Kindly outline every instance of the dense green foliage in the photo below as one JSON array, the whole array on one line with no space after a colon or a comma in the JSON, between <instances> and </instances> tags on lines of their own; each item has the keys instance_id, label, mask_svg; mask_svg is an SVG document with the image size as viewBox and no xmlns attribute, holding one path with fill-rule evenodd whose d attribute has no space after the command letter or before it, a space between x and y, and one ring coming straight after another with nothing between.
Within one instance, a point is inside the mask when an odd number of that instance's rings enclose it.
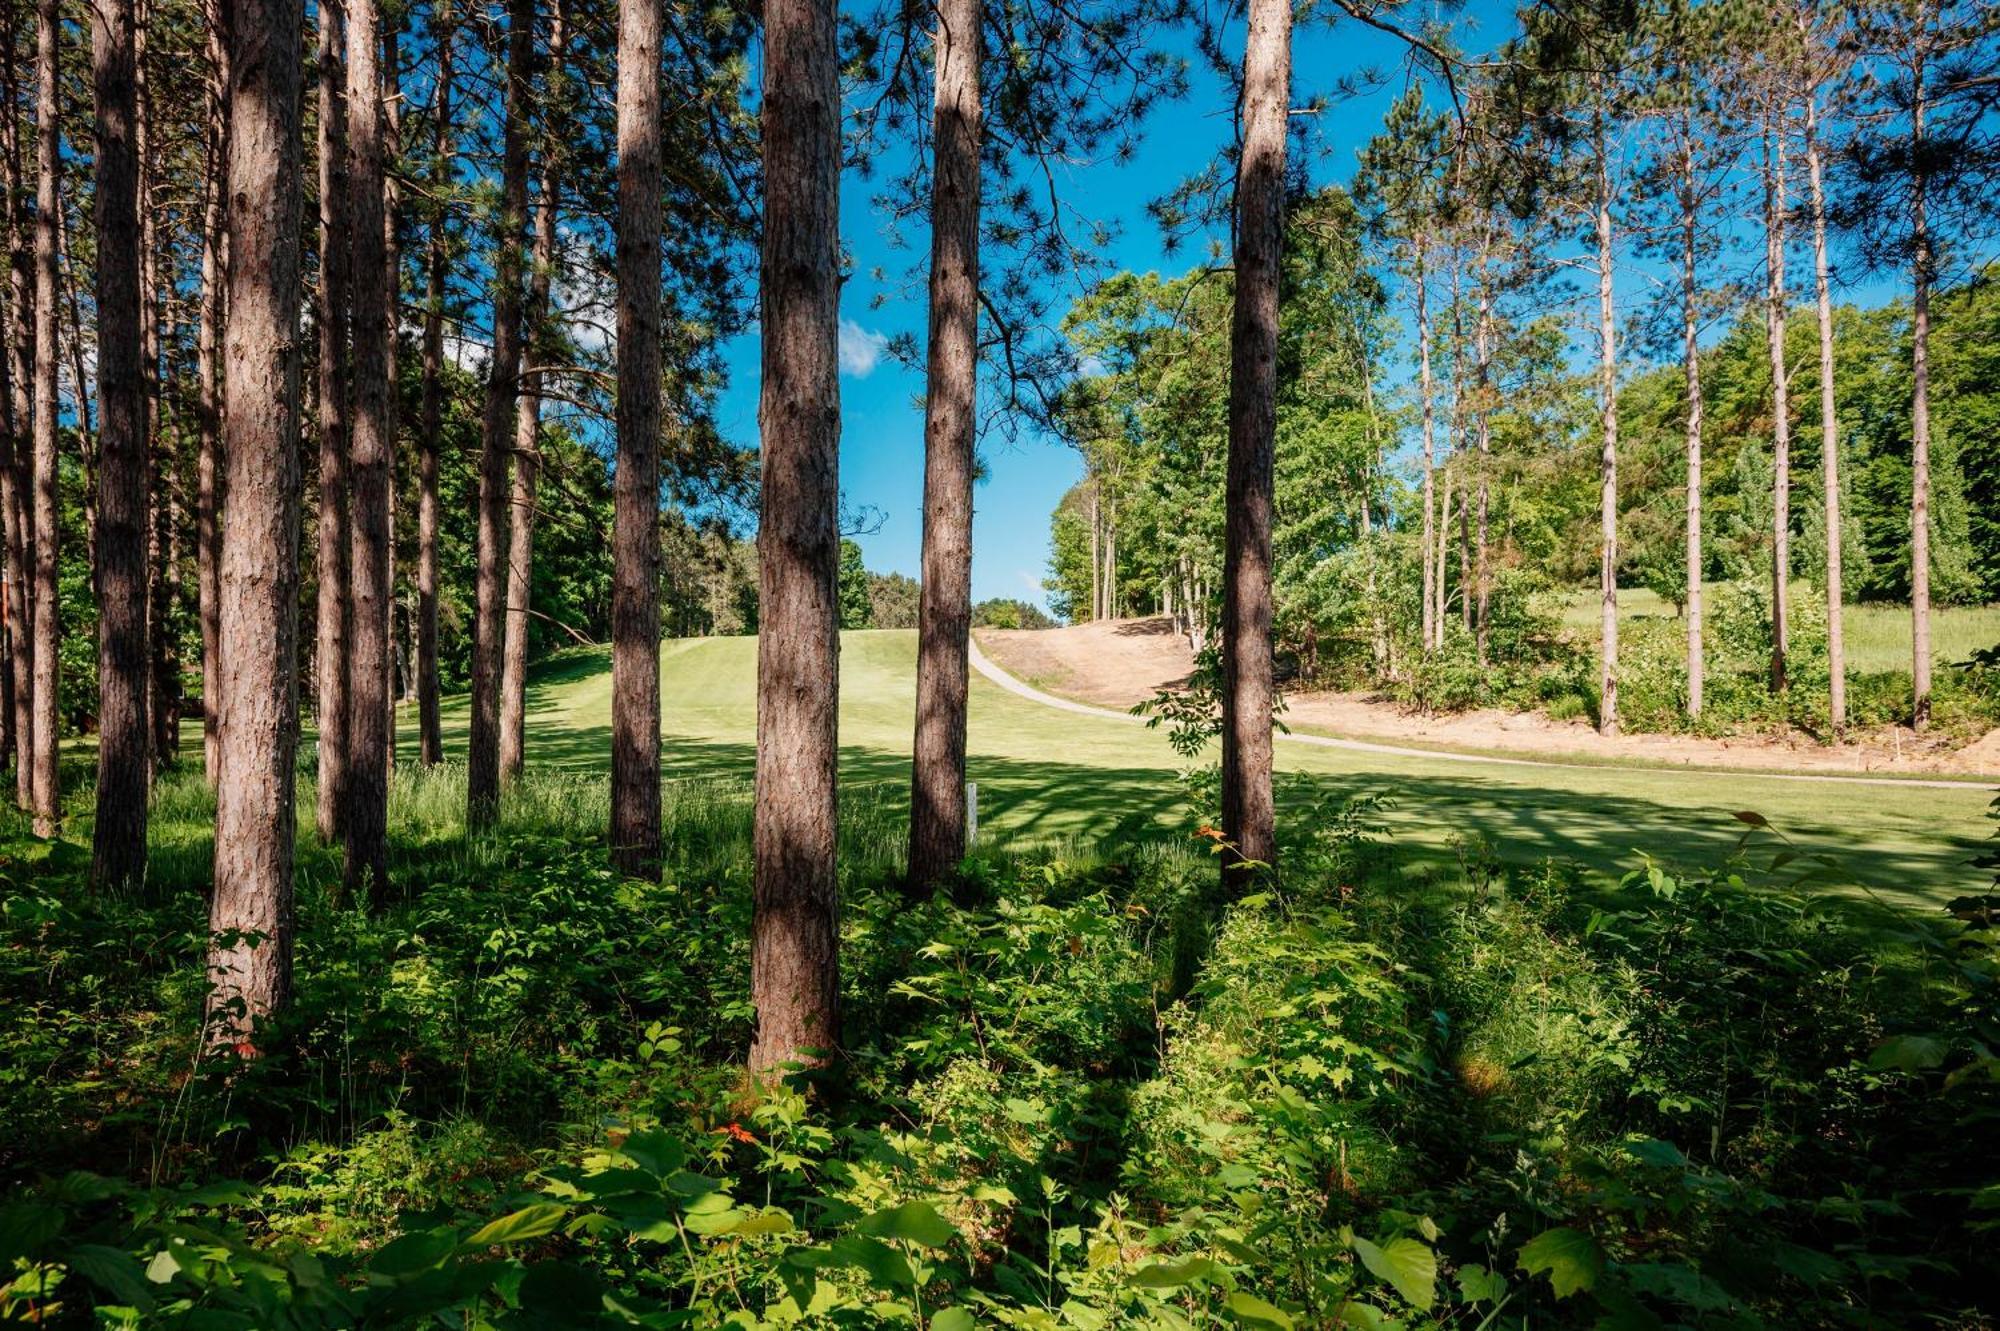
<instances>
[{"instance_id":1,"label":"dense green foliage","mask_svg":"<svg viewBox=\"0 0 2000 1331\"><path fill-rule=\"evenodd\" d=\"M951 899L912 909L893 886L900 821L862 796L843 820L846 1075L760 1096L734 1064L747 1035L748 790L731 784L681 787L667 806L673 861L663 883L619 882L601 866L602 782L530 773L492 839L465 840L452 770L397 785L397 902L375 916L337 898L333 857L313 850L300 867L300 1001L256 1062L198 1057L206 794L185 778L161 789L149 899L92 897L75 850L9 833L0 857L0 1169L13 1195L0 1211L1 1320L79 1326L731 1325L738 1326L1676 1326L1964 1324L1990 1284L2000 1158L1982 1124L2000 1107L1992 899L1968 899L1938 918L1893 915L1814 894L1838 868L1795 860L1753 814L1731 863L1682 871L1648 862L1617 882L1558 867L1502 872L1473 844L1455 874L1412 879L1377 834L1377 801L1287 787L1287 879L1276 893L1221 903L1203 835L1062 854L988 852Z\"/></svg>"},{"instance_id":2,"label":"dense green foliage","mask_svg":"<svg viewBox=\"0 0 2000 1331\"><path fill-rule=\"evenodd\" d=\"M1595 637L1563 626L1565 602L1595 581L1598 557L1598 450L1587 375L1566 362L1561 323L1525 302L1517 319L1495 316L1491 455L1441 455L1437 490L1455 497L1444 548L1447 624L1444 647L1424 654L1419 635L1421 497L1413 461L1391 462L1388 441L1414 426L1414 386L1378 397L1367 364L1379 351L1382 295L1361 255L1323 240L1319 210L1344 205L1337 194L1294 214L1282 344L1275 581L1276 631L1281 660L1301 683L1374 686L1425 709L1493 705L1547 708L1558 717L1596 714ZM1114 613L1179 612L1197 642L1215 617L1220 585L1228 314L1227 277L1200 271L1176 281L1126 275L1104 282L1070 314L1069 335L1101 371L1074 396L1071 417L1089 472L1051 519L1050 605L1072 621L1091 617L1093 572L1115 526ZM1811 586L1825 568L1816 413L1801 410L1792 435L1794 575L1807 580L1792 599L1792 691L1778 698L1768 692L1771 484L1769 363L1760 315L1748 310L1705 354L1704 554L1711 594L1708 706L1698 724L1687 721L1683 625L1643 624L1625 647L1623 719L1639 729L1732 729L1787 724L1825 733L1825 612ZM2000 293L1989 273L1940 297L1934 308L1933 596L1961 605L2000 599L1999 454L1993 440L2000 371L1992 353ZM1844 467L1843 581L1850 600L1893 602L1908 595L1910 350L1908 304L1838 309L1836 369ZM1685 597L1685 423L1681 368L1666 364L1634 374L1620 389L1621 583L1677 603ZM1492 574L1489 653L1482 664L1464 623L1475 558L1463 513L1466 493L1485 472ZM1940 722L1955 733L1980 733L2000 721L2000 703L1983 672L1953 669L1938 672ZM1907 713L1908 668L1852 677L1856 724L1892 724ZM1816 330L1807 310L1789 323L1795 404L1817 402ZM1462 334L1442 333L1433 356L1441 372L1469 356ZM1440 387L1438 446L1461 436L1455 399Z\"/></svg>"}]
</instances>

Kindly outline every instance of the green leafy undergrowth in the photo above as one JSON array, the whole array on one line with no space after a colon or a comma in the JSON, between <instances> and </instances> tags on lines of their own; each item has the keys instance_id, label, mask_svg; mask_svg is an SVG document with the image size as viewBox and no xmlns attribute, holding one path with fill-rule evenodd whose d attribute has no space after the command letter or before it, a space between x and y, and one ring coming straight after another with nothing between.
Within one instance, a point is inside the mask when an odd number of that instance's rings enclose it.
<instances>
[{"instance_id":1,"label":"green leafy undergrowth","mask_svg":"<svg viewBox=\"0 0 2000 1331\"><path fill-rule=\"evenodd\" d=\"M73 848L18 839L0 857L0 1323L155 1327L1331 1327L1480 1328L1980 1325L2000 1209L1994 897L1966 898L1935 919L1857 908L1814 895L1833 867L1792 858L1752 814L1737 858L1691 871L1648 862L1610 882L1559 866L1424 886L1405 876L1376 824L1379 799L1290 803L1279 877L1231 900L1200 835L1073 856L993 854L967 863L953 893L912 905L874 833L842 865L845 1059L837 1072L760 1088L735 1063L748 1037L748 892L737 805L683 809L692 844L665 882L629 882L542 815L481 844L407 855L397 900L373 915L308 883L301 896L298 1003L256 1062L199 1059L201 901L95 898Z\"/></svg>"}]
</instances>

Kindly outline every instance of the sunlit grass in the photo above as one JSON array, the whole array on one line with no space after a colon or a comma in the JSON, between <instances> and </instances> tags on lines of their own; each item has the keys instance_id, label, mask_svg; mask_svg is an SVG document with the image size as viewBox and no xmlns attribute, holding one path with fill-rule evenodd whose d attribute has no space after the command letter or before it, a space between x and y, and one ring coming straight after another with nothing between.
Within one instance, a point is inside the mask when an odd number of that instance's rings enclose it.
<instances>
[{"instance_id":1,"label":"sunlit grass","mask_svg":"<svg viewBox=\"0 0 2000 1331\"><path fill-rule=\"evenodd\" d=\"M1903 901L1943 901L1986 880L1970 863L1987 833L1987 788L1840 784L1664 769L1459 763L1450 756L1394 755L1280 744L1278 765L1344 792L1380 792L1393 802L1386 819L1410 875L1451 874L1466 857L1494 856L1514 864L1573 859L1610 872L1632 868L1643 854L1678 862L1711 862L1728 853L1746 829L1733 813L1754 809L1804 852L1833 857L1830 882L1854 878ZM968 776L978 785L982 850L1054 850L1072 857L1189 842L1188 809L1177 774L1184 765L1160 733L1129 721L1057 711L972 678ZM731 638L669 643L663 655L664 816L671 872L697 882L747 875L755 746L754 639ZM885 631L844 634L841 702L842 860L894 867L903 855L914 708L914 632ZM608 652L565 653L538 672L529 699L528 778L507 793L502 828L584 844L601 844L608 824L610 681ZM391 790L392 864L477 867L506 852L506 838L466 838L464 831L464 700L452 698L445 707L447 763L427 772L416 763L414 714L400 718L401 751ZM204 891L211 873L213 802L199 775L198 732L188 727L183 770L155 790L153 883L157 890ZM302 890L339 881L339 850L320 842L313 827L311 734L300 748L298 867ZM90 754L79 749L66 760L68 838L89 844Z\"/></svg>"}]
</instances>

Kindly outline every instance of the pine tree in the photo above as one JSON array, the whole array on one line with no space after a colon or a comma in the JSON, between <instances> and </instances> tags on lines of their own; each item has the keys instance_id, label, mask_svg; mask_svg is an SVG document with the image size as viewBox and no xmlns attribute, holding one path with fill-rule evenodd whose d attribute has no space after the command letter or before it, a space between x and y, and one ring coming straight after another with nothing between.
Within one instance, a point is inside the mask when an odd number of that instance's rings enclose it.
<instances>
[{"instance_id":1,"label":"pine tree","mask_svg":"<svg viewBox=\"0 0 2000 1331\"><path fill-rule=\"evenodd\" d=\"M659 80L663 23L660 0L619 0L617 102L618 173L617 250L618 311L614 552L612 599L613 655L613 733L610 840L613 865L630 876L654 876L660 861L659 527L658 512L661 431L661 255L662 131Z\"/></svg>"},{"instance_id":2,"label":"pine tree","mask_svg":"<svg viewBox=\"0 0 2000 1331\"><path fill-rule=\"evenodd\" d=\"M837 607L839 390L838 364L840 109L837 27L833 0L770 0L765 9L763 138L765 206L761 270L763 479L758 544L761 572L751 991L758 1021L748 1065L759 1074L828 1061L839 1049L837 821L838 613Z\"/></svg>"},{"instance_id":3,"label":"pine tree","mask_svg":"<svg viewBox=\"0 0 2000 1331\"><path fill-rule=\"evenodd\" d=\"M1275 701L1272 635L1272 537L1280 280L1283 242L1286 135L1290 108L1291 0L1252 0L1244 55L1240 150L1235 189L1234 311L1231 340L1227 504L1222 619L1223 717L1222 750L1222 829L1231 847L1224 870L1245 864L1276 865L1275 814L1272 786L1272 713Z\"/></svg>"},{"instance_id":4,"label":"pine tree","mask_svg":"<svg viewBox=\"0 0 2000 1331\"><path fill-rule=\"evenodd\" d=\"M390 635L392 568L390 553L392 460L395 440L393 346L398 329L397 274L389 252L385 216L387 99L396 92L383 82L380 0L347 0L348 226L351 249L352 414L348 422L351 450L350 605L348 666L352 673L346 729L349 747L342 829L345 840L345 886L352 896L368 889L379 903L387 890L387 799L391 748Z\"/></svg>"},{"instance_id":5,"label":"pine tree","mask_svg":"<svg viewBox=\"0 0 2000 1331\"><path fill-rule=\"evenodd\" d=\"M220 613L222 642L220 779L217 790L215 877L209 912L210 1038L254 1055L255 1023L282 1009L290 998L292 949L299 488L297 338L299 303L301 11L286 0L236 0L229 30L228 151L223 190L227 211L229 332L224 380L224 489L230 511L221 540Z\"/></svg>"},{"instance_id":6,"label":"pine tree","mask_svg":"<svg viewBox=\"0 0 2000 1331\"><path fill-rule=\"evenodd\" d=\"M525 723L534 536L539 499L541 390L546 371L535 367L523 374L515 442L501 686L499 758L502 783L519 778L525 762ZM566 21L564 0L558 0L553 9L538 135L540 178L526 298L526 356L537 367L553 360L555 353L549 291L557 258L557 222L561 199L560 157L562 137L555 118L565 92L560 83L565 59Z\"/></svg>"},{"instance_id":7,"label":"pine tree","mask_svg":"<svg viewBox=\"0 0 2000 1331\"><path fill-rule=\"evenodd\" d=\"M343 838L352 750L350 735L353 678L350 639L352 617L349 466L351 458L353 222L349 205L350 175L346 0L320 0L317 6L319 49L319 282L315 317L318 333L318 484L315 648L317 749L316 823L320 839L331 842Z\"/></svg>"},{"instance_id":8,"label":"pine tree","mask_svg":"<svg viewBox=\"0 0 2000 1331\"><path fill-rule=\"evenodd\" d=\"M92 8L92 61L95 98L94 199L96 242L97 371L100 409L99 517L95 575L99 611L98 674L100 728L91 880L101 890L126 891L144 882L150 758L147 560L149 528L145 382L143 374L136 21L134 0L106 0Z\"/></svg>"},{"instance_id":9,"label":"pine tree","mask_svg":"<svg viewBox=\"0 0 2000 1331\"><path fill-rule=\"evenodd\" d=\"M500 196L495 228L496 252L490 298L494 331L483 408L479 477L472 688L467 770L468 826L483 829L497 816L500 787L499 750L501 668L509 526L510 458L516 435L522 347L528 155L527 123L533 98L535 0L510 0Z\"/></svg>"},{"instance_id":10,"label":"pine tree","mask_svg":"<svg viewBox=\"0 0 2000 1331\"><path fill-rule=\"evenodd\" d=\"M968 646L971 614L972 494L975 458L980 266L982 5L979 0L945 0L939 9L934 65L936 82L931 207L930 315L926 377L924 520L908 881L918 890L929 889L954 869L966 853L966 731Z\"/></svg>"},{"instance_id":11,"label":"pine tree","mask_svg":"<svg viewBox=\"0 0 2000 1331\"><path fill-rule=\"evenodd\" d=\"M37 79L37 181L34 220L34 385L30 528L33 534L32 809L37 836L52 837L61 818L58 754L60 737L59 690L60 665L58 451L58 258L63 224L59 191L60 127L58 112L60 6L56 0L38 0L36 11Z\"/></svg>"}]
</instances>

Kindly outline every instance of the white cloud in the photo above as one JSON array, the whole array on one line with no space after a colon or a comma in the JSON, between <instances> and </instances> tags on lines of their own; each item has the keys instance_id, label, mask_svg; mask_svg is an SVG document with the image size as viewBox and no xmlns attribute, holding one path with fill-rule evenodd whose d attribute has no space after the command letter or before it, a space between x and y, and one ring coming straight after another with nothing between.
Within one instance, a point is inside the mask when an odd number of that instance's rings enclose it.
<instances>
[{"instance_id":1,"label":"white cloud","mask_svg":"<svg viewBox=\"0 0 2000 1331\"><path fill-rule=\"evenodd\" d=\"M843 318L839 325L838 354L841 371L856 378L866 377L874 370L885 354L889 341L887 335L867 329L855 321Z\"/></svg>"}]
</instances>

